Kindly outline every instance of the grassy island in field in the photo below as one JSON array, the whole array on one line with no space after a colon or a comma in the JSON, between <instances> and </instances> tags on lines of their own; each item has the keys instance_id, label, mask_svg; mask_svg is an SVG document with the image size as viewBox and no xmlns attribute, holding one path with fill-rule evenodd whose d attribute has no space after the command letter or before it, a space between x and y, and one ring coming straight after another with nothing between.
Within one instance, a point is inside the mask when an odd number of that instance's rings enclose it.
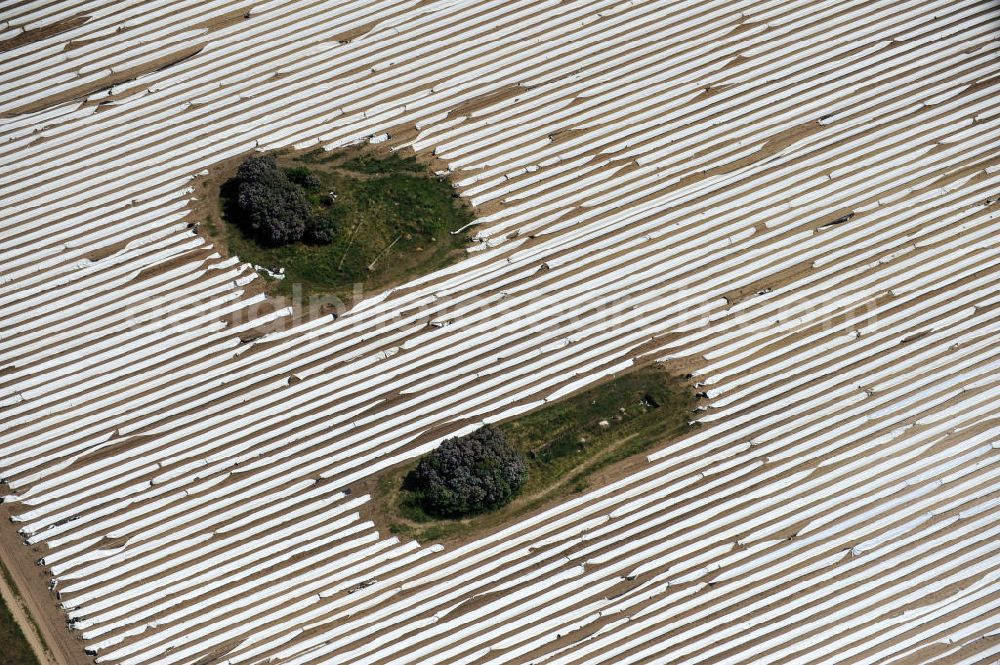
<instances>
[{"instance_id":1,"label":"grassy island in field","mask_svg":"<svg viewBox=\"0 0 1000 665\"><path fill-rule=\"evenodd\" d=\"M210 218L206 227L215 240L223 240L229 254L274 272L283 271L284 278L272 286L278 294L289 294L294 284L300 284L304 294L331 294L346 298L361 283L365 291L372 292L443 267L461 257L469 239L465 233L455 233L473 221L472 211L458 196L447 178L438 176L414 158L393 153L381 154L355 151L341 153L319 150L299 156L261 155L246 158L234 177L223 183L219 192L221 227Z\"/></svg>"},{"instance_id":2,"label":"grassy island in field","mask_svg":"<svg viewBox=\"0 0 1000 665\"><path fill-rule=\"evenodd\" d=\"M439 491L429 497L425 467L458 469L453 487L464 488L471 483L463 476L478 466L490 474L484 481L472 480L488 487L497 484L497 470L512 466L503 451L464 455L474 462L464 465L436 459L456 443L453 438L423 458L389 471L378 480L374 508L392 531L424 541L467 536L506 524L515 518L545 505L555 498L586 489L594 473L687 431L694 397L687 383L656 364L632 371L597 386L508 421L476 431L460 439L492 441L498 437L517 454L525 469L512 498L496 492L500 498L491 510L481 510L481 504L467 515L455 514L449 507L463 504L446 494L447 517L434 509L442 504Z\"/></svg>"}]
</instances>

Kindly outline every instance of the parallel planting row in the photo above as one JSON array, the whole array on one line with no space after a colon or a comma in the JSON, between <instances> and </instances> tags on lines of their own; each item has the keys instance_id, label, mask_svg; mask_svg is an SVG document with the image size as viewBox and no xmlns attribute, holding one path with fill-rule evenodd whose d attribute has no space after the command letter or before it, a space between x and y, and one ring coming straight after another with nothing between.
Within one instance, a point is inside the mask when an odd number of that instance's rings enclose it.
<instances>
[{"instance_id":1,"label":"parallel planting row","mask_svg":"<svg viewBox=\"0 0 1000 665\"><path fill-rule=\"evenodd\" d=\"M106 4L40 0L4 7L3 40L59 23L33 41L0 52L0 248L0 475L10 487L22 536L39 548L67 616L100 663L128 665L392 663L703 664L989 663L997 659L998 570L997 440L998 156L997 6L985 0L437 2L269 2L251 7L224 0ZM363 299L350 312L298 322L291 307L252 313L265 299L257 269L216 252L192 227L214 165L252 153L338 149L360 142L417 152L477 207L476 241L462 260ZM421 544L371 518L373 478L412 463L450 437L510 423L659 358L697 382L699 427L545 504L468 536ZM291 262L248 256L269 271Z\"/></svg>"}]
</instances>

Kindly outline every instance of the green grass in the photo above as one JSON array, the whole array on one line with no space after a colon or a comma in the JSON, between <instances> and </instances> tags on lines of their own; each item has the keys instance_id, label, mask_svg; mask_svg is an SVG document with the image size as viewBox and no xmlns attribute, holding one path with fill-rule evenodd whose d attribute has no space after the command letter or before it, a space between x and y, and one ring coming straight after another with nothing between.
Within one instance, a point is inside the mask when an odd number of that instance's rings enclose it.
<instances>
[{"instance_id":1,"label":"green grass","mask_svg":"<svg viewBox=\"0 0 1000 665\"><path fill-rule=\"evenodd\" d=\"M316 211L334 220L339 231L333 242L326 245L293 244L274 248L260 246L234 223L232 188L223 186L220 198L228 249L242 260L269 268L284 268L286 277L275 285L279 294L290 294L294 284L300 284L304 295L331 294L346 298L358 282L369 292L439 269L460 257L469 240L465 234L453 234L473 220L472 212L457 196L450 182L435 175L413 157L362 155L351 158L321 151L294 158L277 156L282 168L306 167L323 183L321 192L307 195ZM330 190L337 195L332 202L323 195Z\"/></svg>"},{"instance_id":2,"label":"green grass","mask_svg":"<svg viewBox=\"0 0 1000 665\"><path fill-rule=\"evenodd\" d=\"M15 621L10 611L0 599L0 661L4 665L39 665L39 661L30 647L20 627ZM0 563L0 572L12 593L16 594L16 584L5 567Z\"/></svg>"},{"instance_id":3,"label":"green grass","mask_svg":"<svg viewBox=\"0 0 1000 665\"><path fill-rule=\"evenodd\" d=\"M401 173L427 173L426 167L418 162L414 157L402 157L398 153L394 153L381 159L371 155L361 155L344 163L342 168L359 173L374 174Z\"/></svg>"},{"instance_id":4,"label":"green grass","mask_svg":"<svg viewBox=\"0 0 1000 665\"><path fill-rule=\"evenodd\" d=\"M376 491L377 509L385 515L393 532L411 537L423 542L466 536L507 523L562 496L581 492L589 487L595 473L611 465L648 450L658 443L680 435L688 429L693 396L686 383L655 365L631 372L564 400L500 424L508 442L524 455L528 466L528 477L519 497L506 507L492 513L461 520L438 519L421 511L416 495L403 488L403 479L417 465L416 460L381 477Z\"/></svg>"},{"instance_id":5,"label":"green grass","mask_svg":"<svg viewBox=\"0 0 1000 665\"><path fill-rule=\"evenodd\" d=\"M4 665L40 665L38 661L28 644L20 628L15 622L13 617L7 607L0 600L0 654L2 654L2 661Z\"/></svg>"}]
</instances>

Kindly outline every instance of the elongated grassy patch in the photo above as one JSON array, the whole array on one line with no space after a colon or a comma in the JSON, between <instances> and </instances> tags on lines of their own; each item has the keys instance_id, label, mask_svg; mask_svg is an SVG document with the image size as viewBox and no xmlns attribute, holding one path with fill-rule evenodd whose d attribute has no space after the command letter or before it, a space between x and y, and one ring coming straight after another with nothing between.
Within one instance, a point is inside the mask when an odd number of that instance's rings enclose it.
<instances>
[{"instance_id":1,"label":"elongated grassy patch","mask_svg":"<svg viewBox=\"0 0 1000 665\"><path fill-rule=\"evenodd\" d=\"M403 478L417 465L417 461L390 471L379 480L376 496L376 511L387 520L391 531L423 541L468 536L509 522L559 497L586 489L595 473L615 463L648 450L656 444L677 436L688 429L693 396L686 382L655 365L630 372L563 400L498 425L511 445L525 456L528 468L528 478L518 498L500 510L461 520L440 519L427 514L420 508L418 497L404 488Z\"/></svg>"}]
</instances>

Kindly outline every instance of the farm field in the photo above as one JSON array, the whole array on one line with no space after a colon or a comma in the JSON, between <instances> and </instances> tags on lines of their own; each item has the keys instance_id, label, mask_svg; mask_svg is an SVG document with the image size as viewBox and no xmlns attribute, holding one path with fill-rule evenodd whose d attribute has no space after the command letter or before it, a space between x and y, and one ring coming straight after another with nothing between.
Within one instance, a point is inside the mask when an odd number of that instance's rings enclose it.
<instances>
[{"instance_id":1,"label":"farm field","mask_svg":"<svg viewBox=\"0 0 1000 665\"><path fill-rule=\"evenodd\" d=\"M430 0L208 0L0 0L0 495L13 520L0 522L0 546L24 554L15 582L60 611L45 627L65 634L59 662L117 665L537 664L554 665L995 665L1000 659L1000 127L1000 7L992 0ZM302 313L311 303L274 300L247 257L212 246L203 179L225 162L255 153L332 151L369 144L448 176L477 217L463 257L362 290L348 311ZM453 540L413 539L371 519L373 479L413 462L448 437L524 417L655 361L689 382L698 396L686 428L668 428L627 465L510 522Z\"/></svg>"}]
</instances>

